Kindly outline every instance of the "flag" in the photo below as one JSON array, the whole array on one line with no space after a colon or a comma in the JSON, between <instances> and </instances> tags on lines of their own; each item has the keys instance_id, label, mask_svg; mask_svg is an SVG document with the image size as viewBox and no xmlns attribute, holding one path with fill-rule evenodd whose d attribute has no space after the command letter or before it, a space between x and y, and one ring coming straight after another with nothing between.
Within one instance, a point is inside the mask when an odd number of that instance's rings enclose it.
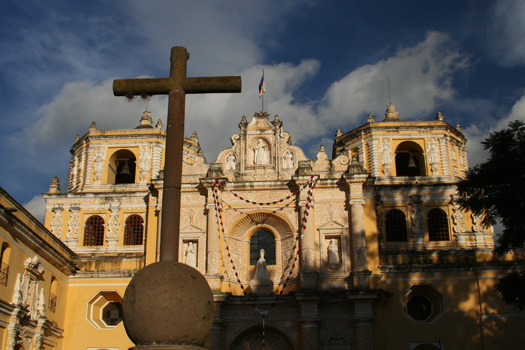
<instances>
[{"instance_id":1,"label":"flag","mask_svg":"<svg viewBox=\"0 0 525 350\"><path fill-rule=\"evenodd\" d=\"M263 73L263 75L260 82L259 87L259 97L260 99L264 96L265 92L264 75Z\"/></svg>"}]
</instances>

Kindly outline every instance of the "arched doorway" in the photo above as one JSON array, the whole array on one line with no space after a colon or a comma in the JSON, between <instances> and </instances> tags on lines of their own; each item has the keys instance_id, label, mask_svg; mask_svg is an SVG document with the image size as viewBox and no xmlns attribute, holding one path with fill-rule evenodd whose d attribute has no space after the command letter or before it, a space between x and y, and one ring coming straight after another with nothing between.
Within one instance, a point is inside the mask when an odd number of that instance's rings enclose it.
<instances>
[{"instance_id":1,"label":"arched doorway","mask_svg":"<svg viewBox=\"0 0 525 350\"><path fill-rule=\"evenodd\" d=\"M257 350L261 349L262 341L262 325L260 326L252 327L243 332L234 340L228 350ZM285 334L274 328L270 327L266 327L266 332L265 336L267 349L278 350L294 350L295 348L289 338Z\"/></svg>"}]
</instances>

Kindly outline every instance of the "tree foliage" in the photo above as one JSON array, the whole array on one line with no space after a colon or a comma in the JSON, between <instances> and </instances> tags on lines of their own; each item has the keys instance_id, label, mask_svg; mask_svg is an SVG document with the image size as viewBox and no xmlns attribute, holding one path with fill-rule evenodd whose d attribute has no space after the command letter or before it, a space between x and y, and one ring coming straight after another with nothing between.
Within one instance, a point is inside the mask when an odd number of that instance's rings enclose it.
<instances>
[{"instance_id":1,"label":"tree foliage","mask_svg":"<svg viewBox=\"0 0 525 350\"><path fill-rule=\"evenodd\" d=\"M490 225L500 222L504 228L496 243L495 252L500 255L513 249L523 247L525 240L525 122L515 121L510 123L508 128L497 132L490 133L489 137L482 143L485 149L489 150L489 157L486 162L469 169L466 178L458 183L458 190L462 207L469 210L478 215L484 215L483 224Z\"/></svg>"},{"instance_id":2,"label":"tree foliage","mask_svg":"<svg viewBox=\"0 0 525 350\"><path fill-rule=\"evenodd\" d=\"M525 278L524 271L516 271L508 274L499 281L495 288L499 293L506 304L513 305L521 311L525 308Z\"/></svg>"},{"instance_id":3,"label":"tree foliage","mask_svg":"<svg viewBox=\"0 0 525 350\"><path fill-rule=\"evenodd\" d=\"M508 128L497 132L490 133L488 138L482 142L485 149L489 150L489 158L485 163L478 165L468 170L466 178L458 183L458 191L462 208L470 210L477 215L484 215L483 225L492 225L499 221L503 226L503 230L495 242L495 254L501 255L514 249L523 248L525 241L525 123L521 121L510 122ZM505 303L516 306L521 312L525 306L525 270L510 273L499 281L495 287Z\"/></svg>"}]
</instances>

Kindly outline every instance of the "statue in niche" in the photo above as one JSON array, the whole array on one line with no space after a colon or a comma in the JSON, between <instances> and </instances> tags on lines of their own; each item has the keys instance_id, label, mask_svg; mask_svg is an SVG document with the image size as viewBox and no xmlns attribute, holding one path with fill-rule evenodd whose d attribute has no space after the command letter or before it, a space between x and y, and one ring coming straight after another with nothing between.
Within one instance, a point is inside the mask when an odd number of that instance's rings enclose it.
<instances>
[{"instance_id":1,"label":"statue in niche","mask_svg":"<svg viewBox=\"0 0 525 350\"><path fill-rule=\"evenodd\" d=\"M259 138L257 145L254 150L254 162L256 165L260 165L267 164L269 156L268 151L269 153L267 146L263 140Z\"/></svg>"},{"instance_id":2,"label":"statue in niche","mask_svg":"<svg viewBox=\"0 0 525 350\"><path fill-rule=\"evenodd\" d=\"M437 142L436 143L435 139L431 139L429 143L428 158L429 164L430 162L432 172L433 174L437 174L439 167L439 154Z\"/></svg>"},{"instance_id":3,"label":"statue in niche","mask_svg":"<svg viewBox=\"0 0 525 350\"><path fill-rule=\"evenodd\" d=\"M257 294L271 294L273 289L273 282L270 278L267 268L266 260L264 256L265 254L264 249L260 249L260 257L255 267L254 276L252 280L250 281L250 285L252 293Z\"/></svg>"},{"instance_id":4,"label":"statue in niche","mask_svg":"<svg viewBox=\"0 0 525 350\"><path fill-rule=\"evenodd\" d=\"M269 274L268 273L266 261L265 257L265 253L264 249L260 249L260 257L255 267L254 280L263 281L270 280Z\"/></svg>"},{"instance_id":5,"label":"statue in niche","mask_svg":"<svg viewBox=\"0 0 525 350\"><path fill-rule=\"evenodd\" d=\"M338 244L336 240L337 239L331 239L328 248L328 265L335 265L339 264L339 253Z\"/></svg>"},{"instance_id":6,"label":"statue in niche","mask_svg":"<svg viewBox=\"0 0 525 350\"><path fill-rule=\"evenodd\" d=\"M236 158L234 154L230 152L226 158L226 170L235 170L236 168Z\"/></svg>"},{"instance_id":7,"label":"statue in niche","mask_svg":"<svg viewBox=\"0 0 525 350\"><path fill-rule=\"evenodd\" d=\"M197 267L196 254L196 246L193 242L189 242L186 250L185 257L185 264L193 267Z\"/></svg>"},{"instance_id":8,"label":"statue in niche","mask_svg":"<svg viewBox=\"0 0 525 350\"><path fill-rule=\"evenodd\" d=\"M286 169L292 169L294 166L294 155L292 151L288 150L284 153L283 158L283 168Z\"/></svg>"},{"instance_id":9,"label":"statue in niche","mask_svg":"<svg viewBox=\"0 0 525 350\"><path fill-rule=\"evenodd\" d=\"M385 175L390 175L390 166L392 162L393 159L391 145L390 140L386 139L382 139L381 147L379 151L381 152L381 162L383 166Z\"/></svg>"}]
</instances>

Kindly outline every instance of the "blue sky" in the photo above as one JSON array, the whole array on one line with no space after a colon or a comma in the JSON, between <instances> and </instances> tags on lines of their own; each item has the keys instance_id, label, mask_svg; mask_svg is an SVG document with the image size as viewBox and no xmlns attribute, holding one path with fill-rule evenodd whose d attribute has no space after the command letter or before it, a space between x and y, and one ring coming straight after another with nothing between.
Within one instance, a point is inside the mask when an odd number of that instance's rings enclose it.
<instances>
[{"instance_id":1,"label":"blue sky","mask_svg":"<svg viewBox=\"0 0 525 350\"><path fill-rule=\"evenodd\" d=\"M451 125L459 124L467 137L470 163L483 162L486 156L479 143L491 132L506 127L510 120L525 119L525 2L516 0L449 1L445 0L405 1L179 1L7 1L0 2L0 87L1 93L0 136L3 158L0 164L0 185L39 216L42 204L39 194L46 191L53 176L58 176L65 189L71 147L75 136L85 134L93 120L100 129L134 128L146 106L142 101L130 102L112 95L111 85L114 78L165 77L169 74L169 55L171 46L186 46L191 56L188 65L188 76L242 75L244 92L233 95L194 95L187 98L186 136L196 130L208 161L213 162L219 150L230 146L230 136L238 131L237 124L243 115L250 116L261 109L257 86L264 68L266 85L265 110L273 116L278 114L296 144L302 147L308 156L314 157L321 143L329 150L337 127L345 132L364 123L369 112L381 120L389 101L387 80L390 80L391 99L404 120L431 120L439 109ZM148 103L154 119L166 119L167 101L165 97L155 97Z\"/></svg>"}]
</instances>

